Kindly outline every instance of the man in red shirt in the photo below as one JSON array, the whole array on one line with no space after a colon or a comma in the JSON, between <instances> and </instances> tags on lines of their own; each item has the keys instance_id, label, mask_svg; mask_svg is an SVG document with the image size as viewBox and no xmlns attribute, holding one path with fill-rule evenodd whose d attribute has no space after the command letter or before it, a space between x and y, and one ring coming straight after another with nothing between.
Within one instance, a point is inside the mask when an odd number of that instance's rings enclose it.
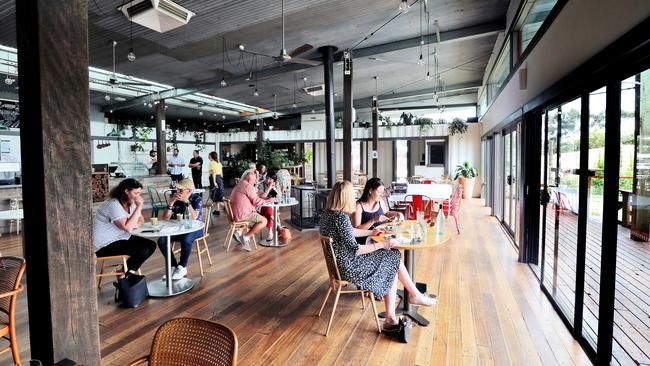
<instances>
[{"instance_id":1,"label":"man in red shirt","mask_svg":"<svg viewBox=\"0 0 650 366\"><path fill-rule=\"evenodd\" d=\"M234 237L238 242L242 243L244 250L251 251L250 242L250 238L255 234L263 229L267 224L267 219L257 212L257 207L266 202L272 201L272 198L261 198L258 193L257 186L258 177L255 170L250 169L245 171L240 182L232 191L230 197L232 211L235 221L247 221L253 223L253 225L248 232L243 235L239 231L235 232Z\"/></svg>"}]
</instances>

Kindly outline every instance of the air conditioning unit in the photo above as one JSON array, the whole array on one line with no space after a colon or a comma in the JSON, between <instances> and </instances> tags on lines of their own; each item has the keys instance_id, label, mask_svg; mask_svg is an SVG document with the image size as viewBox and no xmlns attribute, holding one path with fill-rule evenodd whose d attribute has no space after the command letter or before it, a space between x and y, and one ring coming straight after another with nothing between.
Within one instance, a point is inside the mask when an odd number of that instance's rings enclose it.
<instances>
[{"instance_id":1,"label":"air conditioning unit","mask_svg":"<svg viewBox=\"0 0 650 366\"><path fill-rule=\"evenodd\" d=\"M303 91L309 95L314 96L319 96L324 95L325 91L324 83L319 85L316 85L302 88Z\"/></svg>"},{"instance_id":2,"label":"air conditioning unit","mask_svg":"<svg viewBox=\"0 0 650 366\"><path fill-rule=\"evenodd\" d=\"M127 17L130 20L145 27L149 28L161 33L177 28L188 23L191 17L196 14L169 0L134 0L118 8L118 10L123 12Z\"/></svg>"}]
</instances>

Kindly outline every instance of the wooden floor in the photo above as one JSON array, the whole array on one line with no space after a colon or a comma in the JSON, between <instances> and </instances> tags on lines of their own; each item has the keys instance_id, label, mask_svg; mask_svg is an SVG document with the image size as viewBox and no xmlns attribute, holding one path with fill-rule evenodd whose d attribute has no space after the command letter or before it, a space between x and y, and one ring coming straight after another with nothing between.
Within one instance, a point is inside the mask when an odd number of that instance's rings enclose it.
<instances>
[{"instance_id":1,"label":"wooden floor","mask_svg":"<svg viewBox=\"0 0 650 366\"><path fill-rule=\"evenodd\" d=\"M314 365L318 364L365 365L581 365L590 363L580 346L574 341L539 288L539 284L529 266L516 262L516 253L497 222L479 200L462 201L462 235L436 249L418 252L417 279L428 283L430 290L438 294L439 304L421 312L433 322L429 327L415 327L410 344L401 344L377 333L370 306L363 312L358 296L342 296L329 338L323 336L332 299L321 318L315 316L323 298L327 285L327 274L315 231L294 231L293 245L282 248L260 247L252 253L243 252L240 247L228 253L222 248L225 218L221 216L212 228L210 247L214 263L200 280L195 254L190 259L189 274L199 282L190 293L167 299L150 299L136 309L124 309L114 306L112 284L103 285L98 297L102 360L104 365L121 365L148 352L154 330L165 321L181 315L216 320L233 328L238 335L240 365ZM23 293L20 298L18 320L22 359L29 360L26 297ZM157 252L143 267L149 281L161 280L163 257ZM20 236L0 237L0 249L4 255L21 254ZM0 355L0 364L10 364L10 355Z\"/></svg>"},{"instance_id":2,"label":"wooden floor","mask_svg":"<svg viewBox=\"0 0 650 366\"><path fill-rule=\"evenodd\" d=\"M630 240L630 229L618 226L614 339L613 348L613 364L627 365L650 364L650 288L650 272L648 268L650 261L650 243ZM577 230L577 215L567 211L560 214L556 286L553 292L554 242L554 229L555 213L550 204L547 209L546 244L545 256L547 265L544 276L544 283L566 313L572 320L575 294L575 277ZM589 220L587 227L585 282L584 330L586 336L592 340L594 345L597 338L600 279L602 230L600 222Z\"/></svg>"}]
</instances>

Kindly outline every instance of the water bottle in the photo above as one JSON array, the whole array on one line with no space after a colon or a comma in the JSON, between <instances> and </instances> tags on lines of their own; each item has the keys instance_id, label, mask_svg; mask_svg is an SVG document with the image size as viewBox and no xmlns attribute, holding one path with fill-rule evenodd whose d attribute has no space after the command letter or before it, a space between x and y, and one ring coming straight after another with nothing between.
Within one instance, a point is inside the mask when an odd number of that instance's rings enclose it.
<instances>
[{"instance_id":1,"label":"water bottle","mask_svg":"<svg viewBox=\"0 0 650 366\"><path fill-rule=\"evenodd\" d=\"M436 234L439 235L445 235L446 223L446 218L444 214L443 206L441 203L439 206L438 214L436 220Z\"/></svg>"},{"instance_id":2,"label":"water bottle","mask_svg":"<svg viewBox=\"0 0 650 366\"><path fill-rule=\"evenodd\" d=\"M184 228L186 229L190 229L192 226L192 220L191 215L189 209L189 205L186 205L186 206L183 218L184 222Z\"/></svg>"}]
</instances>

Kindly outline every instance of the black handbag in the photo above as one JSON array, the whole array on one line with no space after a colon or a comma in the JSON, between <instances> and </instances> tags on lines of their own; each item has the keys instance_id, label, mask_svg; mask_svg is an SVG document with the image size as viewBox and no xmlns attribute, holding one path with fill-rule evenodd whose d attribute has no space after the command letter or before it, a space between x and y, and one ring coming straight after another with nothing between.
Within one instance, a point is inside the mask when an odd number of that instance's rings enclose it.
<instances>
[{"instance_id":1,"label":"black handbag","mask_svg":"<svg viewBox=\"0 0 650 366\"><path fill-rule=\"evenodd\" d=\"M144 275L131 274L113 283L116 288L115 297L116 303L122 302L121 307L134 308L140 305L149 295L146 280Z\"/></svg>"}]
</instances>

